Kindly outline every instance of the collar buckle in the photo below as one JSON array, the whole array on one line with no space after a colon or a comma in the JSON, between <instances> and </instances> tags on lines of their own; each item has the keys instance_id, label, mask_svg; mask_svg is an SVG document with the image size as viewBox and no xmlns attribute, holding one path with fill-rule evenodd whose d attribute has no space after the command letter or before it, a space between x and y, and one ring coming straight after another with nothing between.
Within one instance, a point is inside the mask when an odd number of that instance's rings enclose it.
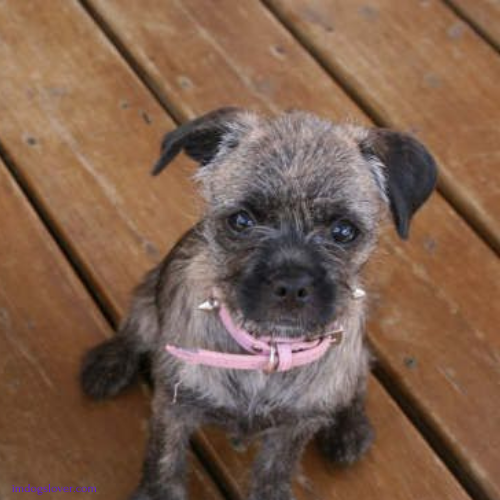
<instances>
[{"instance_id":1,"label":"collar buckle","mask_svg":"<svg viewBox=\"0 0 500 500\"><path fill-rule=\"evenodd\" d=\"M276 372L279 364L278 354L278 350L276 345L273 341L270 345L269 360L267 367L262 370L266 373L272 373Z\"/></svg>"},{"instance_id":2,"label":"collar buckle","mask_svg":"<svg viewBox=\"0 0 500 500\"><path fill-rule=\"evenodd\" d=\"M339 345L341 342L343 338L343 332L342 328L332 332L325 335L324 338L326 338L330 341L332 345Z\"/></svg>"}]
</instances>

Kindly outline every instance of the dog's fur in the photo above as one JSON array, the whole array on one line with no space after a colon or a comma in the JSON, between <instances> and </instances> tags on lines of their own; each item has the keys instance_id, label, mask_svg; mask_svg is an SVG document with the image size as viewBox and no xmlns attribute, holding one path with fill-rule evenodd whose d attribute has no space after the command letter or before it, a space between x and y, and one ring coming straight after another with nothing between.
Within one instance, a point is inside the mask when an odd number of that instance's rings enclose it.
<instances>
[{"instance_id":1,"label":"dog's fur","mask_svg":"<svg viewBox=\"0 0 500 500\"><path fill-rule=\"evenodd\" d=\"M271 119L234 108L223 108L182 126L167 135L154 173L159 173L182 149L202 165L197 176L206 202L205 217L181 239L162 263L150 272L136 291L130 313L114 338L92 349L83 360L82 383L86 393L98 399L114 395L132 382L144 357L150 359L155 389L150 437L141 484L132 498L139 500L184 500L183 476L186 448L190 434L203 423L214 422L239 433L266 434L254 468L251 500L291 500L291 475L306 442L319 431L323 450L338 462L353 463L368 447L374 435L363 408L369 356L363 339L364 300L353 298L352 290L360 285L360 271L374 248L380 223L390 211L400 236L407 238L411 216L429 196L436 182L436 167L428 151L413 137L383 129L371 129L350 125L336 125L303 112L290 112ZM233 317L256 336L272 333L282 336L318 335L336 318L344 328L343 342L314 363L287 372L267 374L255 371L241 371L186 364L165 352L165 344L235 353L242 351L225 330L216 313L197 310L197 306L208 298L215 286ZM273 283L297 273L308 276L308 299L305 304L285 310L275 301ZM332 241L331 224L339 218L351 220L359 230L358 238L345 246ZM228 217L242 209L254 215L256 226L237 234L228 226Z\"/></svg>"}]
</instances>

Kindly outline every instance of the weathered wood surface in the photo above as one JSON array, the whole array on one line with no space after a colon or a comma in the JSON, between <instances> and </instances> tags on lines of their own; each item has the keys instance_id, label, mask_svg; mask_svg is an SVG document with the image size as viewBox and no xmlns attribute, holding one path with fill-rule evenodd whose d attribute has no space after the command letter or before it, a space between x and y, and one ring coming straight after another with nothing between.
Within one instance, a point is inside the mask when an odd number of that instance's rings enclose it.
<instances>
[{"instance_id":1,"label":"weathered wood surface","mask_svg":"<svg viewBox=\"0 0 500 500\"><path fill-rule=\"evenodd\" d=\"M244 107L265 111L274 111L317 104L320 96L326 111L321 114L343 119L364 120L354 103L345 97L343 91L324 76L317 63L311 59L286 31L282 30L267 10L256 2L229 2L225 0L216 5L202 1L192 2L146 0L143 4L131 1L119 2L86 1L103 24L115 30L130 52L139 60L144 71L165 102L185 119L194 117L202 110L208 110L232 102Z\"/></svg>"},{"instance_id":2,"label":"weathered wood surface","mask_svg":"<svg viewBox=\"0 0 500 500\"><path fill-rule=\"evenodd\" d=\"M340 0L268 0L267 2L313 51L330 70L384 123L413 131L429 145L441 163L440 187L466 217L487 239L496 250L500 252L500 180L498 176L500 102L500 59L494 49L439 0L401 2L389 0L355 0L346 3Z\"/></svg>"},{"instance_id":3,"label":"weathered wood surface","mask_svg":"<svg viewBox=\"0 0 500 500\"><path fill-rule=\"evenodd\" d=\"M192 187L185 175L167 173L157 180L148 175L149 166L158 153L160 136L173 127L173 123L141 84L76 1L56 1L45 10L30 2L4 2L0 10L1 33L6 43L0 45L3 76L0 83L0 138L20 162L21 173L90 277L99 277L93 282L115 312L127 303L131 287L141 274L158 261L165 250L194 219L190 205ZM109 144L110 137L120 137L119 143ZM127 259L118 258L124 252Z\"/></svg>"},{"instance_id":4,"label":"weathered wood surface","mask_svg":"<svg viewBox=\"0 0 500 500\"><path fill-rule=\"evenodd\" d=\"M4 73L9 76L0 82L0 136L26 182L41 203L96 288L117 315L123 313L131 287L194 219L197 204L185 175L191 170L183 159L155 181L145 174L156 155L160 136L174 125L78 6L71 2L56 2L45 12L24 3L11 1L1 14L2 36L10 38L17 50L0 45ZM219 11L187 2L180 3L148 2L136 13L133 2L104 2L100 7L104 16L109 8L113 19L126 19L123 38L142 61L153 60L159 68L154 80L169 102L176 102L184 117L224 103L253 104L261 109L303 107L337 118L348 114L360 120L366 120L339 89L259 4L223 2ZM460 291L451 286L440 291L442 283L416 259L409 266L406 247L397 243L396 250L391 249L394 239L384 247L399 262L398 274L392 273L393 260L383 265L384 282L381 318L387 318L380 336L394 334L401 349L416 345L428 345L429 331L434 335L438 323L458 325L465 338L478 336L474 324L481 321L480 312L465 308L475 286L479 302L485 290L494 291L498 272L492 253L462 224L438 196L420 216L442 214L429 228L416 227L413 235L419 243L411 251L431 255L433 249L444 249L440 259L448 259L453 252L471 267L470 257L479 257L476 274L466 274ZM390 423L373 452L374 467L360 467L358 481L372 486L379 494L398 498L401 482L407 485L407 498L419 498L423 482L437 494L428 498L464 497L454 481L419 438L402 440L396 429L411 429L383 391L373 403L371 413L384 415ZM418 367L429 365L433 388L412 382L423 376L419 369L409 374L397 350L393 372L413 388L421 387L414 397L430 416L438 415L442 433L450 437L458 432L457 449L468 451L469 441L464 441L462 423L454 416L449 422L440 406L440 398L449 391L449 381L434 375L447 359L445 350L428 357L423 351ZM205 62L219 57L234 69L214 68L224 75L222 91L216 86L194 105L188 98L196 93L183 77L179 98L168 92L181 75L201 85L210 77L211 65L201 77L186 72L181 64L189 64L188 51L206 51ZM424 317L411 345L399 336L392 317L405 324L406 311L399 308L408 301L396 287L416 281L414 298L421 312L431 304L439 316L428 321ZM260 43L270 43L263 48L243 34L257 26L266 35ZM326 475L316 485L325 493L341 482ZM189 28L194 17L205 23L215 23L218 31ZM492 328L485 322L480 354L493 340ZM389 443L400 443L400 454L412 460L397 459L397 467L385 467L385 462L394 463L394 448ZM492 397L475 402L486 412L495 406L495 390ZM148 53L140 36L157 39L155 53ZM184 24L170 25L177 8L186 13ZM347 482L336 491L346 498L355 498ZM496 389L493 369L484 389ZM234 454L215 459L232 466ZM481 357L478 353L467 366L473 370ZM260 76L266 83L255 89ZM455 398L458 409L466 402ZM121 12L131 10L130 19ZM177 51L164 50L172 45Z\"/></svg>"},{"instance_id":5,"label":"weathered wood surface","mask_svg":"<svg viewBox=\"0 0 500 500\"><path fill-rule=\"evenodd\" d=\"M491 43L500 50L500 0L447 0L448 3L473 26Z\"/></svg>"},{"instance_id":6,"label":"weathered wood surface","mask_svg":"<svg viewBox=\"0 0 500 500\"><path fill-rule=\"evenodd\" d=\"M456 455L461 467L474 477L493 497L500 492L496 446L490 446L500 424L494 416L500 404L498 363L499 355L498 325L500 321L500 268L497 258L440 196L436 196L417 217L410 242L401 244L389 230L378 257L371 266L374 312L370 325L371 336L383 364ZM219 2L216 10L200 0L168 2L169 9L163 9L164 3L150 0L145 9L134 2L92 0L92 4L152 78L166 101L180 103L185 117L195 116L221 104L249 102L248 93L256 93L253 102L260 109L300 107L337 119L345 114L356 120L365 120L361 112L354 113L345 96L323 73L263 8L254 3ZM205 81L224 81L225 89L208 90ZM191 81L189 88L170 90L179 81ZM197 65L185 54L196 54ZM238 91L228 91L239 81ZM237 63L237 71L230 71Z\"/></svg>"},{"instance_id":7,"label":"weathered wood surface","mask_svg":"<svg viewBox=\"0 0 500 500\"><path fill-rule=\"evenodd\" d=\"M112 333L71 268L10 176L4 164L0 162L0 279L0 497L5 500L14 500L23 496L12 487L92 487L96 490L87 493L89 498L108 500L127 498L138 482L147 428L148 403L138 387L117 400L99 404L91 402L81 394L78 381L79 361L84 351ZM191 461L191 497L212 500L221 499L210 478L194 457ZM49 499L62 498L63 493L47 493L42 491L43 497ZM73 492L68 498L79 496Z\"/></svg>"},{"instance_id":8,"label":"weathered wood surface","mask_svg":"<svg viewBox=\"0 0 500 500\"><path fill-rule=\"evenodd\" d=\"M457 484L451 485L446 481L439 481L439 476L448 474L442 463L432 458L432 454L419 434L405 418L394 417L399 413L394 403L389 400L376 380L372 379L369 388L368 411L376 428L378 443L368 455L358 464L346 468L334 466L326 461L317 451L317 443L311 442L307 449L293 486L298 500L341 500L372 499L376 496L393 500L424 499L448 499L452 500L467 497ZM223 459L219 466L233 481L233 493L236 498L244 499L244 493L249 481L250 464L257 447L254 443L234 443L223 433L215 429L211 429L210 440L206 445L208 459ZM414 460L421 451L426 459Z\"/></svg>"}]
</instances>

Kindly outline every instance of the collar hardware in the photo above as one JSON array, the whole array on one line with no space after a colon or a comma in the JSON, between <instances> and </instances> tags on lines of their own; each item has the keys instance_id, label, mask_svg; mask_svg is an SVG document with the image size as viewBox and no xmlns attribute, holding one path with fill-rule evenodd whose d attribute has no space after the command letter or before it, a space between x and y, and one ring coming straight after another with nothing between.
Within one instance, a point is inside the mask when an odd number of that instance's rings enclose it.
<instances>
[{"instance_id":1,"label":"collar hardware","mask_svg":"<svg viewBox=\"0 0 500 500\"><path fill-rule=\"evenodd\" d=\"M169 345L165 347L166 351L175 357L187 363L229 369L262 371L269 374L277 372L283 372L309 364L322 358L331 347L342 342L343 330L338 323L332 324L330 329L325 333L309 339L305 337L295 339L291 338L263 337L257 338L241 327L235 324L226 307L216 298L211 298L200 305L199 309L206 311L217 310L221 322L234 340L245 350L248 354L237 354L220 352L201 349L190 349Z\"/></svg>"}]
</instances>

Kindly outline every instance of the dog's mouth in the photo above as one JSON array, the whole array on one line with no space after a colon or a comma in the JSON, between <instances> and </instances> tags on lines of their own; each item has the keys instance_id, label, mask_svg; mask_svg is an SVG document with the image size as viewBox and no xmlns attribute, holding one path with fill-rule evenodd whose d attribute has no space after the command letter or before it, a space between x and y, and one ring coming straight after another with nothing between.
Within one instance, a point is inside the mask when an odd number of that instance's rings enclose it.
<instances>
[{"instance_id":1,"label":"dog's mouth","mask_svg":"<svg viewBox=\"0 0 500 500\"><path fill-rule=\"evenodd\" d=\"M289 338L316 339L327 333L336 319L335 307L330 304L327 311L320 311L313 308L294 312L260 307L251 310L231 301L224 301L222 292L216 290L213 295L218 298L220 303L224 303L234 320L238 325L256 338L268 338L272 337L279 338Z\"/></svg>"},{"instance_id":2,"label":"dog's mouth","mask_svg":"<svg viewBox=\"0 0 500 500\"><path fill-rule=\"evenodd\" d=\"M312 306L303 308L298 310L289 311L283 308L267 307L260 304L255 310L251 309L246 309L242 307L239 312L240 323L247 331L251 332L257 337L264 337L271 336L293 338L316 338L326 331L336 318L336 307L332 304L328 304L328 307L321 308Z\"/></svg>"},{"instance_id":3,"label":"dog's mouth","mask_svg":"<svg viewBox=\"0 0 500 500\"><path fill-rule=\"evenodd\" d=\"M249 318L245 318L240 312L237 316L242 327L257 338L264 337L289 338L299 338L310 339L317 338L328 331L331 322L321 324L317 322L307 321L299 317L281 317L274 320L264 320L256 321Z\"/></svg>"}]
</instances>

